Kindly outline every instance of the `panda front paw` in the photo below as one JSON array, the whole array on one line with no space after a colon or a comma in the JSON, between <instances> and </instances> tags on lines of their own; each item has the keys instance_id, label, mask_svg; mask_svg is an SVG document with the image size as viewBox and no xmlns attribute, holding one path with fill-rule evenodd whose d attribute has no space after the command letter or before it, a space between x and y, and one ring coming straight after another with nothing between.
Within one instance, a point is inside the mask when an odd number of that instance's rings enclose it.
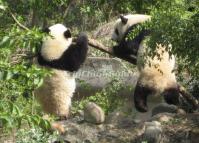
<instances>
[{"instance_id":1,"label":"panda front paw","mask_svg":"<svg viewBox=\"0 0 199 143\"><path fill-rule=\"evenodd\" d=\"M116 45L117 46L113 46L112 50L114 55L120 57L126 57L128 54L126 52L122 51L120 47Z\"/></svg>"}]
</instances>

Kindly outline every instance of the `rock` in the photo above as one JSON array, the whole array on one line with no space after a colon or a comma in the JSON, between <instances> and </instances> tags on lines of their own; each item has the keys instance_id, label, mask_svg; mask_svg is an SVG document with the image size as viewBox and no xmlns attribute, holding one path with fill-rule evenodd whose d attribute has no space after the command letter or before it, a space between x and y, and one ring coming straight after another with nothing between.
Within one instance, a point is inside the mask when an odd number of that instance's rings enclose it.
<instances>
[{"instance_id":1,"label":"rock","mask_svg":"<svg viewBox=\"0 0 199 143\"><path fill-rule=\"evenodd\" d=\"M171 113L162 113L155 115L151 119L157 120L155 121L151 120L147 122L142 121L138 123L134 123L134 119L129 117L128 115L123 114L117 110L118 111L114 113L112 117L117 117L118 121L114 121L115 118L111 118L111 123L109 124L104 123L99 125L93 124L86 122L79 122L79 119L75 117L67 120L62 121L63 124L66 131L60 138L56 138L55 140L60 139L64 140L65 142L74 143L133 143L145 143L143 142L152 143L198 143L199 138L199 129L198 131L199 123L199 113L187 114L183 116ZM159 118L163 117L165 122L169 117L174 119L165 124L157 121ZM168 116L165 120L165 115ZM0 142L2 142L1 138Z\"/></svg>"},{"instance_id":2,"label":"rock","mask_svg":"<svg viewBox=\"0 0 199 143\"><path fill-rule=\"evenodd\" d=\"M199 129L194 129L190 131L190 135L191 143L198 143L199 139Z\"/></svg>"},{"instance_id":3,"label":"rock","mask_svg":"<svg viewBox=\"0 0 199 143\"><path fill-rule=\"evenodd\" d=\"M175 114L171 113L160 113L156 115L151 118L152 122L153 120L157 121L162 122L167 122L174 118Z\"/></svg>"},{"instance_id":4,"label":"rock","mask_svg":"<svg viewBox=\"0 0 199 143\"><path fill-rule=\"evenodd\" d=\"M177 111L177 114L184 115L187 113L182 109L179 108Z\"/></svg>"},{"instance_id":5,"label":"rock","mask_svg":"<svg viewBox=\"0 0 199 143\"><path fill-rule=\"evenodd\" d=\"M178 111L178 110L177 106L173 105L170 105L166 103L161 103L159 104L152 109L152 116L156 116L154 115L161 113L166 113L164 112L169 113L177 113Z\"/></svg>"},{"instance_id":6,"label":"rock","mask_svg":"<svg viewBox=\"0 0 199 143\"><path fill-rule=\"evenodd\" d=\"M134 119L133 122L133 123L138 124L142 122L142 121L138 119Z\"/></svg>"},{"instance_id":7,"label":"rock","mask_svg":"<svg viewBox=\"0 0 199 143\"><path fill-rule=\"evenodd\" d=\"M69 142L70 143L87 143L91 142L90 143L98 141L97 140L97 133L99 129L96 128L97 126L93 124L89 124L86 122L79 123L75 120L71 119L72 120L68 120L65 122L65 126L66 132L63 136L63 139Z\"/></svg>"},{"instance_id":8,"label":"rock","mask_svg":"<svg viewBox=\"0 0 199 143\"><path fill-rule=\"evenodd\" d=\"M88 102L90 103L87 103L84 109L84 120L88 122L96 124L100 124L104 122L105 120L105 114L103 110L96 104L92 102Z\"/></svg>"},{"instance_id":9,"label":"rock","mask_svg":"<svg viewBox=\"0 0 199 143\"><path fill-rule=\"evenodd\" d=\"M80 117L78 118L84 118L84 111L82 110L78 110L76 114L78 114L76 115Z\"/></svg>"},{"instance_id":10,"label":"rock","mask_svg":"<svg viewBox=\"0 0 199 143\"><path fill-rule=\"evenodd\" d=\"M119 123L122 119L126 118L126 116L123 112L116 110L113 112L109 113L107 117L106 118L106 123L109 124L118 124L118 121Z\"/></svg>"},{"instance_id":11,"label":"rock","mask_svg":"<svg viewBox=\"0 0 199 143\"><path fill-rule=\"evenodd\" d=\"M137 80L138 74L139 73L133 73L132 70L128 70L121 62L121 61L115 58L88 57L84 64L83 64L81 68L76 74L77 81L76 96L73 97L76 98L80 98L88 96L91 96L98 91L102 89L109 83L114 79L112 77L116 76L120 81L123 84L127 86L134 87ZM132 91L127 88L128 89L123 89L118 92L118 95L123 95L121 96L129 97L132 95Z\"/></svg>"},{"instance_id":12,"label":"rock","mask_svg":"<svg viewBox=\"0 0 199 143\"><path fill-rule=\"evenodd\" d=\"M153 122L145 122L145 130L143 135L143 139L147 141L147 143L159 143L161 139L162 135L162 128L160 122L156 121L151 121Z\"/></svg>"},{"instance_id":13,"label":"rock","mask_svg":"<svg viewBox=\"0 0 199 143\"><path fill-rule=\"evenodd\" d=\"M113 126L119 128L124 128L126 129L134 126L135 125L134 120L132 116L119 110L115 110L114 112L110 113L107 115L105 123L110 127Z\"/></svg>"},{"instance_id":14,"label":"rock","mask_svg":"<svg viewBox=\"0 0 199 143\"><path fill-rule=\"evenodd\" d=\"M162 122L167 122L171 120L172 119L174 119L170 116L164 115L162 116L160 116L159 121Z\"/></svg>"}]
</instances>

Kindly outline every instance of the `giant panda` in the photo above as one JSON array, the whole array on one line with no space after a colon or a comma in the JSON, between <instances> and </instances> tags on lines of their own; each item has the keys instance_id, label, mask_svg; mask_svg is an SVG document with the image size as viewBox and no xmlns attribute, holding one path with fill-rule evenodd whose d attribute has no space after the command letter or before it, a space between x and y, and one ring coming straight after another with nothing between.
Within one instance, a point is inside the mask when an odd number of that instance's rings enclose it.
<instances>
[{"instance_id":1,"label":"giant panda","mask_svg":"<svg viewBox=\"0 0 199 143\"><path fill-rule=\"evenodd\" d=\"M85 61L87 53L88 47L88 40L86 35L82 33L78 36L76 43L72 43L72 39L70 30L62 24L56 24L45 29L44 32L48 32L48 36L43 39L40 50L38 51L37 60L37 64L41 67L45 68L48 70L52 71L52 75L45 77L44 81L42 86L35 90L35 95L37 99L41 105L43 110L47 113L55 115L63 119L67 118L69 115L69 109L71 105L71 99L76 88L75 79L74 73L79 69L81 64Z\"/></svg>"},{"instance_id":2,"label":"giant panda","mask_svg":"<svg viewBox=\"0 0 199 143\"><path fill-rule=\"evenodd\" d=\"M125 16L121 15L119 19L115 22L114 31L111 38L118 43L113 49L114 54L120 57L124 57L131 54L137 56L137 64L139 75L137 83L135 88L134 95L134 101L135 107L138 111L143 112L147 112L148 109L147 104L147 99L148 95L163 95L167 103L176 105L179 104L179 86L176 80L176 77L173 71L175 66L175 59L174 55L169 55L168 51L165 50L166 47L157 43L156 52L160 57L156 55L154 58L150 57L147 53L150 49L150 48L146 46L145 41L150 35L151 31L148 29L144 29L139 32L133 39L127 39L128 33L132 31L136 26L147 21L151 19L150 15L136 14L130 14Z\"/></svg>"}]
</instances>

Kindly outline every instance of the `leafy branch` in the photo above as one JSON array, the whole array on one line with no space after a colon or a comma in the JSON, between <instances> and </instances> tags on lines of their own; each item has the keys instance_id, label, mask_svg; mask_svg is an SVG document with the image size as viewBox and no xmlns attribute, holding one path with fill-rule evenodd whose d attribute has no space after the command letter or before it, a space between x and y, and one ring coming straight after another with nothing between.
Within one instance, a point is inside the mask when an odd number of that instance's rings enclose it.
<instances>
[{"instance_id":1,"label":"leafy branch","mask_svg":"<svg viewBox=\"0 0 199 143\"><path fill-rule=\"evenodd\" d=\"M8 10L8 12L11 16L18 26L25 30L29 30L29 28L28 28L19 22L15 16L11 11L12 10Z\"/></svg>"},{"instance_id":2,"label":"leafy branch","mask_svg":"<svg viewBox=\"0 0 199 143\"><path fill-rule=\"evenodd\" d=\"M16 23L19 27L25 30L29 30L29 28L28 28L24 25L20 23L12 12L9 8L3 5L0 5L0 9L6 12L8 12L8 13Z\"/></svg>"}]
</instances>

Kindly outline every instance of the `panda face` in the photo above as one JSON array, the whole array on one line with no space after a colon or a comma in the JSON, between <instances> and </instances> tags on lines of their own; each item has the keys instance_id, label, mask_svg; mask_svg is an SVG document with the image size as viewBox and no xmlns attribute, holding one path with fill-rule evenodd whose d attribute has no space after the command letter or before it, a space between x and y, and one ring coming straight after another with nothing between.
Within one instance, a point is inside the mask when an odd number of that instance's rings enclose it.
<instances>
[{"instance_id":1,"label":"panda face","mask_svg":"<svg viewBox=\"0 0 199 143\"><path fill-rule=\"evenodd\" d=\"M43 43L41 49L41 54L44 59L48 61L50 61L54 60L59 59L62 55L68 48L72 43L72 39L70 30L63 25L61 24L56 24L50 27L45 29L45 32L49 33L49 36L48 36L43 39Z\"/></svg>"},{"instance_id":2,"label":"panda face","mask_svg":"<svg viewBox=\"0 0 199 143\"><path fill-rule=\"evenodd\" d=\"M122 16L122 14L118 20L117 20L115 25L114 27L114 31L111 38L112 40L118 42L118 43L121 42L122 39L126 32L130 27L139 23L145 22L146 20L150 19L150 16L149 15L135 14L128 14L130 15Z\"/></svg>"}]
</instances>

